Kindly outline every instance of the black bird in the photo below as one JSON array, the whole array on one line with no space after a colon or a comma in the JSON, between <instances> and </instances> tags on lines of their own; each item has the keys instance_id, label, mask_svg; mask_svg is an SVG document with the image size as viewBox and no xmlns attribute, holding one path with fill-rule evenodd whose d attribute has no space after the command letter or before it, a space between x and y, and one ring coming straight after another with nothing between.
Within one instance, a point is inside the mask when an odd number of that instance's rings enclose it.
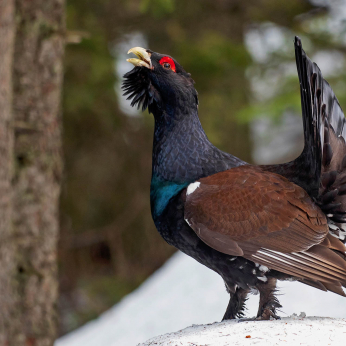
<instances>
[{"instance_id":1,"label":"black bird","mask_svg":"<svg viewBox=\"0 0 346 346\"><path fill-rule=\"evenodd\" d=\"M124 76L123 89L133 105L153 113L155 120L151 188L150 195L152 216L157 229L166 241L222 276L230 296L230 300L223 319L241 318L244 314L244 306L248 293L259 290L260 300L257 319L279 318L275 310L281 306L275 294L277 280L296 280L324 291L331 291L346 297L342 287L346 287L346 249L345 245L346 215L346 131L344 114L332 89L324 79L318 66L309 59L302 48L300 39L295 37L295 50L300 86L305 145L302 154L293 161L278 165L254 166L218 149L209 142L198 118L198 99L192 78L173 57L137 47L130 50L139 59L127 59L136 67Z\"/></svg>"}]
</instances>

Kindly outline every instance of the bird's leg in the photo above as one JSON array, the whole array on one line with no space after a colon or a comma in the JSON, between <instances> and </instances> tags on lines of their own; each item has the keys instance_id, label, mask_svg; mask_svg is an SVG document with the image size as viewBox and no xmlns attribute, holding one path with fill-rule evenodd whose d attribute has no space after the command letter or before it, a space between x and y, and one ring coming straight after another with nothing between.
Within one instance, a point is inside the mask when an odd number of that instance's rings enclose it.
<instances>
[{"instance_id":1,"label":"bird's leg","mask_svg":"<svg viewBox=\"0 0 346 346\"><path fill-rule=\"evenodd\" d=\"M223 317L222 321L231 319L240 318L244 316L245 303L247 299L247 296L249 292L249 290L241 289L243 288L238 287L235 291L234 293L230 292L230 299L225 313Z\"/></svg>"},{"instance_id":2,"label":"bird's leg","mask_svg":"<svg viewBox=\"0 0 346 346\"><path fill-rule=\"evenodd\" d=\"M280 319L280 317L276 315L276 308L280 308L281 306L275 294L277 290L276 289L276 284L277 280L274 278L268 278L268 282L258 284L257 287L260 293L260 297L259 308L256 320L269 320L271 317L276 319Z\"/></svg>"}]
</instances>

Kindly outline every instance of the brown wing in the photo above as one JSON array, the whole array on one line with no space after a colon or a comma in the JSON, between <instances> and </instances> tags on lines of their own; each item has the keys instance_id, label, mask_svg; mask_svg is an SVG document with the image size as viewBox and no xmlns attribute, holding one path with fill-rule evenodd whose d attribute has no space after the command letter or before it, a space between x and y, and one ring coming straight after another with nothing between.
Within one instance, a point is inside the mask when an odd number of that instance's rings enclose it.
<instances>
[{"instance_id":1,"label":"brown wing","mask_svg":"<svg viewBox=\"0 0 346 346\"><path fill-rule=\"evenodd\" d=\"M259 167L245 165L201 179L190 185L186 191L185 210L185 219L198 236L208 245L221 252L236 256L241 256L279 271L307 280L319 281L325 283L341 294L341 284L346 284L346 261L330 249L335 249L344 253L346 249L339 240L330 236L326 218L324 214L303 189L279 175L264 171Z\"/></svg>"}]
</instances>

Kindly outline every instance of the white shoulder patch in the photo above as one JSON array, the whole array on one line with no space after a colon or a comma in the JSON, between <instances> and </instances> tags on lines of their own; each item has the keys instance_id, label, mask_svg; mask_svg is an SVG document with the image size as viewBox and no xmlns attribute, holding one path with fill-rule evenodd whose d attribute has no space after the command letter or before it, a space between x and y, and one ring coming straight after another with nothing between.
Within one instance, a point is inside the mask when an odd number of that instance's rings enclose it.
<instances>
[{"instance_id":1,"label":"white shoulder patch","mask_svg":"<svg viewBox=\"0 0 346 346\"><path fill-rule=\"evenodd\" d=\"M186 195L190 195L191 194L200 186L200 182L195 182L190 184L189 184L187 188L187 192Z\"/></svg>"}]
</instances>

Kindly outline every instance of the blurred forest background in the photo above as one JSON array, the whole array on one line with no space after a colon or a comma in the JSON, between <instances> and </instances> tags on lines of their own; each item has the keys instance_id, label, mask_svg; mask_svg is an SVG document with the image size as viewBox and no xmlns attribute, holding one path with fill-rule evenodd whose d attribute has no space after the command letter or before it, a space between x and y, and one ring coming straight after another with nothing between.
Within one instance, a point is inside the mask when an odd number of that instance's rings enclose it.
<instances>
[{"instance_id":1,"label":"blurred forest background","mask_svg":"<svg viewBox=\"0 0 346 346\"><path fill-rule=\"evenodd\" d=\"M59 266L60 296L59 301L60 335L67 333L100 314L134 289L167 260L175 250L164 242L156 231L150 215L149 193L153 120L150 115L136 111L121 96L120 84L122 75L133 67L125 61L127 50L136 45L173 56L194 78L199 95L201 122L210 140L217 146L249 162L269 163L291 159L300 153L302 142L299 87L295 66L293 40L295 35L301 36L306 52L317 62L336 93L342 106L346 105L345 53L346 49L345 23L342 16L346 9L343 1L265 0L68 0L66 5L67 39L63 93L63 141L65 165L61 201L61 229L59 247Z\"/></svg>"}]
</instances>

